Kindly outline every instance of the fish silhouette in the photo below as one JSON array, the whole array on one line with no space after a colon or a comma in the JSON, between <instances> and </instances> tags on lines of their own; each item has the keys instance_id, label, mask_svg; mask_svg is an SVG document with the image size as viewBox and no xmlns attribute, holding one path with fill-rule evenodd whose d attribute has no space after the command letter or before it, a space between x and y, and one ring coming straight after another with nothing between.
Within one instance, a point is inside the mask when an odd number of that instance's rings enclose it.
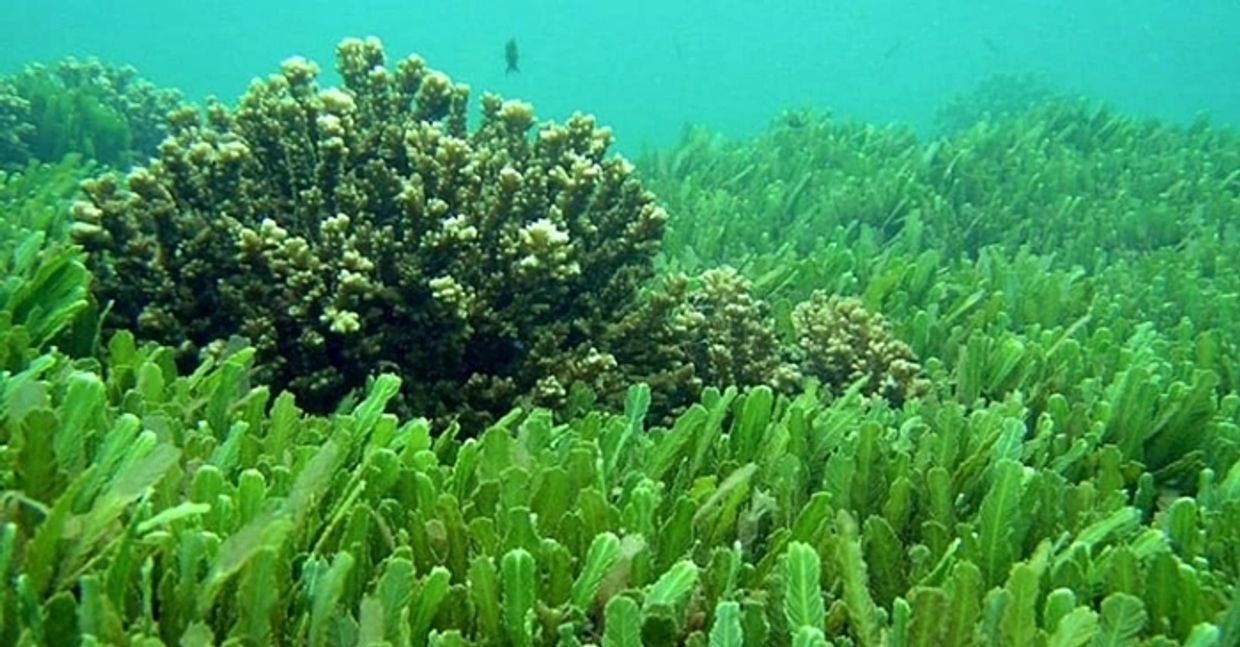
<instances>
[{"instance_id":1,"label":"fish silhouette","mask_svg":"<svg viewBox=\"0 0 1240 647\"><path fill-rule=\"evenodd\" d=\"M506 74L510 74L514 72L520 72L518 65L518 48L515 38L512 38L507 41L505 48L506 70Z\"/></svg>"}]
</instances>

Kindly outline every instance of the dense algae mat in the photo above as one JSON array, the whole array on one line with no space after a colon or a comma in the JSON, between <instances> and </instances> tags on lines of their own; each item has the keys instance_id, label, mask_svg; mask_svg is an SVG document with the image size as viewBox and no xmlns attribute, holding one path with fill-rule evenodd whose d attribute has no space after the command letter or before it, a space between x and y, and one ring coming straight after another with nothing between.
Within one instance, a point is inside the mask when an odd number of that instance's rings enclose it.
<instances>
[{"instance_id":1,"label":"dense algae mat","mask_svg":"<svg viewBox=\"0 0 1240 647\"><path fill-rule=\"evenodd\" d=\"M176 91L159 88L138 76L135 68L110 66L94 58L83 60L69 57L50 65L33 64L12 75L0 77L0 170L19 169L34 161L53 162L70 153L83 154L103 164L124 166L141 161L153 153L167 132L163 122L166 113L179 105L180 95Z\"/></svg>"},{"instance_id":2,"label":"dense algae mat","mask_svg":"<svg viewBox=\"0 0 1240 647\"><path fill-rule=\"evenodd\" d=\"M579 392L553 409L521 407L472 436L384 412L402 395L397 377L380 376L334 414L307 414L292 395L261 383L256 350L223 343L187 372L182 348L137 342L133 331L103 332L84 251L68 246L67 193L83 171L71 161L3 179L0 305L0 471L4 492L0 531L0 644L335 644L1086 645L1235 644L1240 635L1236 588L1240 565L1240 396L1236 396L1236 238L1238 141L1205 125L1182 131L1057 102L926 145L901 132L802 115L745 144L691 137L680 149L639 166L670 211L657 280L645 286L622 330L656 330L650 357L615 343L616 356L660 379L622 389L614 411ZM882 390L895 365L921 357L917 389ZM695 379L694 400L653 413L679 376ZM97 236L91 217L78 207L76 237ZM768 355L741 342L756 339L788 351ZM790 386L779 366L805 371Z\"/></svg>"}]
</instances>

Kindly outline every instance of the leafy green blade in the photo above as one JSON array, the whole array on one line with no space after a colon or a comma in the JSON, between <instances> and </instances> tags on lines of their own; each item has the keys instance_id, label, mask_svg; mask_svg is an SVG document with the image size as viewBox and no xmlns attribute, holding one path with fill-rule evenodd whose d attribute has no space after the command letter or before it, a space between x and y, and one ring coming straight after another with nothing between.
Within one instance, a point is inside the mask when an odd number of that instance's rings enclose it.
<instances>
[{"instance_id":1,"label":"leafy green blade","mask_svg":"<svg viewBox=\"0 0 1240 647\"><path fill-rule=\"evenodd\" d=\"M582 610L588 610L599 589L603 579L619 557L620 553L620 540L614 533L606 532L594 537L588 550L584 565L573 584L571 598L573 605Z\"/></svg>"},{"instance_id":2,"label":"leafy green blade","mask_svg":"<svg viewBox=\"0 0 1240 647\"><path fill-rule=\"evenodd\" d=\"M1011 459L1002 459L993 467L994 475L991 487L983 501L979 514L978 543L980 553L978 562L988 583L998 584L1012 562L1017 551L1014 536L1015 530L1019 525L1019 511L1024 467Z\"/></svg>"},{"instance_id":3,"label":"leafy green blade","mask_svg":"<svg viewBox=\"0 0 1240 647\"><path fill-rule=\"evenodd\" d=\"M714 619L709 636L709 647L743 647L744 643L740 609L739 604L733 601L722 601L715 607Z\"/></svg>"},{"instance_id":4,"label":"leafy green blade","mask_svg":"<svg viewBox=\"0 0 1240 647\"><path fill-rule=\"evenodd\" d=\"M641 612L636 602L623 595L614 597L607 603L604 613L604 631L602 639L602 647L641 647L643 643L641 637Z\"/></svg>"},{"instance_id":5,"label":"leafy green blade","mask_svg":"<svg viewBox=\"0 0 1240 647\"><path fill-rule=\"evenodd\" d=\"M820 630L824 629L825 606L820 585L821 562L817 552L810 546L801 542L793 542L788 546L783 572L785 585L784 602L784 611L790 630L795 634L803 626L813 627Z\"/></svg>"},{"instance_id":6,"label":"leafy green blade","mask_svg":"<svg viewBox=\"0 0 1240 647\"><path fill-rule=\"evenodd\" d=\"M1092 642L1098 631L1098 623L1097 614L1085 607L1077 607L1060 619L1058 625L1048 639L1047 643L1048 647L1081 647Z\"/></svg>"},{"instance_id":7,"label":"leafy green blade","mask_svg":"<svg viewBox=\"0 0 1240 647\"><path fill-rule=\"evenodd\" d=\"M698 568L693 562L685 560L676 563L653 584L648 588L643 605L645 609L657 606L677 607L686 600L696 584L698 576Z\"/></svg>"},{"instance_id":8,"label":"leafy green blade","mask_svg":"<svg viewBox=\"0 0 1240 647\"><path fill-rule=\"evenodd\" d=\"M1146 612L1140 599L1125 593L1114 593L1102 601L1100 627L1091 644L1095 647L1128 647L1138 644L1138 637L1147 620Z\"/></svg>"},{"instance_id":9,"label":"leafy green blade","mask_svg":"<svg viewBox=\"0 0 1240 647\"><path fill-rule=\"evenodd\" d=\"M315 583L312 597L309 637L309 644L313 647L317 647L328 644L329 630L330 626L336 619L335 612L344 592L348 577L354 566L355 560L349 552L341 552L336 554L331 566L325 571Z\"/></svg>"},{"instance_id":10,"label":"leafy green blade","mask_svg":"<svg viewBox=\"0 0 1240 647\"><path fill-rule=\"evenodd\" d=\"M869 592L867 572L860 544L856 522L846 510L840 510L837 514L837 526L839 534L835 558L843 585L843 598L851 622L856 630L856 638L863 647L876 647L882 644L882 635L878 609Z\"/></svg>"},{"instance_id":11,"label":"leafy green blade","mask_svg":"<svg viewBox=\"0 0 1240 647\"><path fill-rule=\"evenodd\" d=\"M533 643L532 624L532 614L536 593L535 561L531 554L522 548L514 548L504 555L501 562L501 577L503 593L503 617L508 639L519 647L527 647Z\"/></svg>"},{"instance_id":12,"label":"leafy green blade","mask_svg":"<svg viewBox=\"0 0 1240 647\"><path fill-rule=\"evenodd\" d=\"M411 637L414 644L419 645L425 644L435 617L448 592L452 573L442 566L436 566L423 579L413 605L411 621Z\"/></svg>"}]
</instances>

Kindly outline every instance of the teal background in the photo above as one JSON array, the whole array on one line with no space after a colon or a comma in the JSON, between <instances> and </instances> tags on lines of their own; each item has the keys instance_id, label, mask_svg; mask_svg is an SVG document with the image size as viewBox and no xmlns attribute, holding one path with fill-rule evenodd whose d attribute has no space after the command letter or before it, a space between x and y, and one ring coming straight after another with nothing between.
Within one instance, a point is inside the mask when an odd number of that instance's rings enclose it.
<instances>
[{"instance_id":1,"label":"teal background","mask_svg":"<svg viewBox=\"0 0 1240 647\"><path fill-rule=\"evenodd\" d=\"M776 0L753 2L695 0L569 1L418 0L188 1L146 0L2 0L0 26L5 36L0 52L0 73L11 72L32 61L50 61L68 54L98 56L110 62L132 64L154 82L180 88L196 101L211 93L231 102L253 77L274 71L285 57L301 53L330 70L335 42L348 35L379 35L392 58L417 51L433 66L474 87L533 102L542 118L562 118L575 110L590 111L615 129L624 149L673 143L687 121L735 135L755 133L783 108L814 107L878 122L905 121L925 129L939 104L993 72L1038 72L1064 88L1106 100L1126 112L1183 122L1204 111L1217 123L1240 123L1240 3L1233 0L1038 0L1020 1ZM521 74L504 75L503 47L511 36L519 42Z\"/></svg>"}]
</instances>

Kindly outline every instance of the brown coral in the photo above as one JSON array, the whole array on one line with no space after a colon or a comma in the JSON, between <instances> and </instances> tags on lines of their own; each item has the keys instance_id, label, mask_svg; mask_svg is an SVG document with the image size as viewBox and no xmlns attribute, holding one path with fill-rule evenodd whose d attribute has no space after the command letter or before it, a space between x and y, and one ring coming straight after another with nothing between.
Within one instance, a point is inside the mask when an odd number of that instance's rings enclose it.
<instances>
[{"instance_id":1,"label":"brown coral","mask_svg":"<svg viewBox=\"0 0 1240 647\"><path fill-rule=\"evenodd\" d=\"M894 338L887 322L881 315L866 310L859 298L828 296L824 291L816 291L810 299L797 305L792 316L799 349L802 355L800 366L806 375L816 377L837 391L848 388L859 380L866 380L861 387L862 394L880 396L897 405L907 398L923 393L928 385L921 375L921 368L908 345Z\"/></svg>"},{"instance_id":2,"label":"brown coral","mask_svg":"<svg viewBox=\"0 0 1240 647\"><path fill-rule=\"evenodd\" d=\"M253 83L234 110L211 104L204 120L190 110L172 117L172 133L151 165L132 171L124 182L109 175L84 184L87 198L74 207L77 239L89 250L99 299L115 302L109 325L134 326L148 338L179 345L187 357L212 341L240 332L259 350L260 378L298 393L311 407L326 408L378 370L393 370L405 377L407 408L432 417L458 411L499 412L533 390L552 390L557 375L598 355L592 345L649 275L666 218L623 159L606 155L612 136L587 116L575 115L562 125L535 126L531 106L484 95L481 124L473 133L466 129L467 90L413 55L388 68L378 40L348 39L337 49L342 88L321 89L316 65L298 57L285 62L280 73Z\"/></svg>"},{"instance_id":3,"label":"brown coral","mask_svg":"<svg viewBox=\"0 0 1240 647\"><path fill-rule=\"evenodd\" d=\"M785 391L794 387L800 379L797 369L784 359L787 352L775 333L767 304L751 296L749 282L730 266L706 271L693 279L683 275L673 275L646 296L640 307L633 309L624 320L610 331L609 338L627 380L650 382L654 398L651 411L670 417L698 399L703 387L770 385Z\"/></svg>"},{"instance_id":4,"label":"brown coral","mask_svg":"<svg viewBox=\"0 0 1240 647\"><path fill-rule=\"evenodd\" d=\"M0 168L21 168L31 159L29 140L36 130L30 119L30 103L9 80L1 80L0 85Z\"/></svg>"}]
</instances>

